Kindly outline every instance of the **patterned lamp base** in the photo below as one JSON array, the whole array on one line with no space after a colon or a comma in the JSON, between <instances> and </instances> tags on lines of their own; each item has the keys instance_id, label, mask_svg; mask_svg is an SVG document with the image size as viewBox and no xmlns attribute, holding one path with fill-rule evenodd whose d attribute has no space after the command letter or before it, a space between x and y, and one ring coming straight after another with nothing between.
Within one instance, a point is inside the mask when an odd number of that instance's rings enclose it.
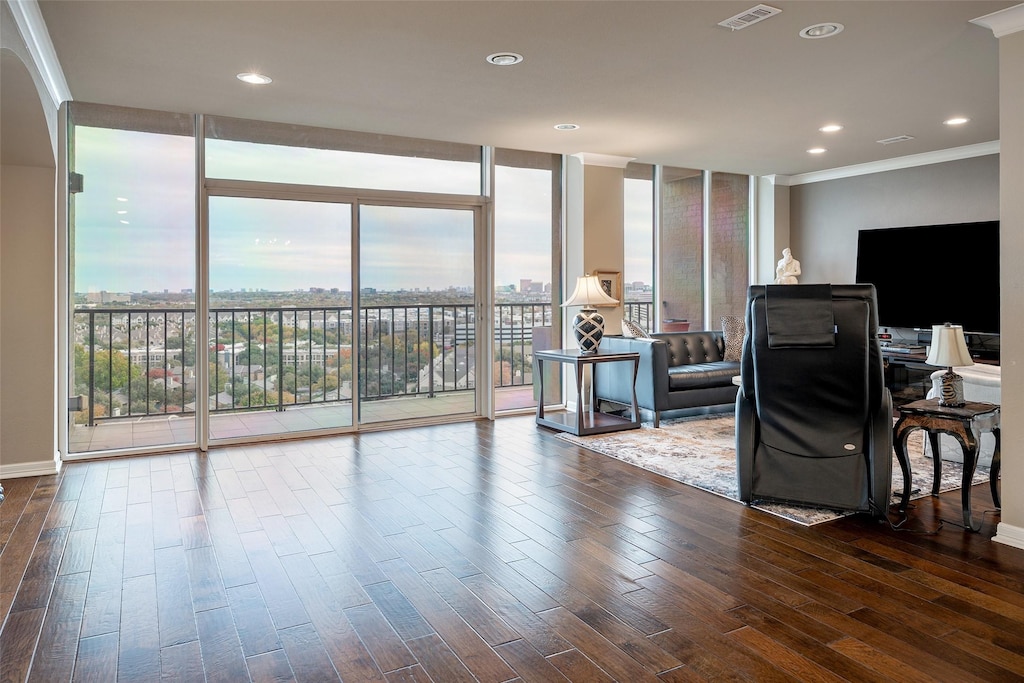
<instances>
[{"instance_id":1,"label":"patterned lamp base","mask_svg":"<svg viewBox=\"0 0 1024 683\"><path fill-rule=\"evenodd\" d=\"M580 348L583 353L597 353L603 335L604 325L604 317L594 308L584 308L574 317L573 326L575 337Z\"/></svg>"},{"instance_id":2,"label":"patterned lamp base","mask_svg":"<svg viewBox=\"0 0 1024 683\"><path fill-rule=\"evenodd\" d=\"M938 402L940 406L955 407L961 407L965 405L963 390L963 380L961 376L952 371L952 368L947 368L947 370L941 377L941 394Z\"/></svg>"}]
</instances>

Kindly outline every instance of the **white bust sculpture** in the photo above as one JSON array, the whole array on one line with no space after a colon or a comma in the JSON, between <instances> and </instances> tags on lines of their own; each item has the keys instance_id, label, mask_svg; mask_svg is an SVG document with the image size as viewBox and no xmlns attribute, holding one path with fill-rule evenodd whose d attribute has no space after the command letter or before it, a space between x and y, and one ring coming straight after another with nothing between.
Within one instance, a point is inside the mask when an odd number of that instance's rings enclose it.
<instances>
[{"instance_id":1,"label":"white bust sculpture","mask_svg":"<svg viewBox=\"0 0 1024 683\"><path fill-rule=\"evenodd\" d=\"M798 284L797 278L801 273L801 269L799 261L792 257L791 251L788 247L783 250L783 257L778 262L776 270L776 275L775 284Z\"/></svg>"}]
</instances>

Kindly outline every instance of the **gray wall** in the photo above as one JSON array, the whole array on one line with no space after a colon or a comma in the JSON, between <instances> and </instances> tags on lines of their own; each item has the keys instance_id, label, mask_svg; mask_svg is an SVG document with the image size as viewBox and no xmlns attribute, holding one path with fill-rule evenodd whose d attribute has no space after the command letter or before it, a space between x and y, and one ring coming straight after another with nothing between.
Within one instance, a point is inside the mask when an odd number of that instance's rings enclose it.
<instances>
[{"instance_id":1,"label":"gray wall","mask_svg":"<svg viewBox=\"0 0 1024 683\"><path fill-rule=\"evenodd\" d=\"M803 274L799 280L803 283L827 282L849 283L854 281L858 230L864 229L996 220L1000 217L999 194L999 154L962 160L793 186L790 195L790 243L794 256L800 260Z\"/></svg>"}]
</instances>

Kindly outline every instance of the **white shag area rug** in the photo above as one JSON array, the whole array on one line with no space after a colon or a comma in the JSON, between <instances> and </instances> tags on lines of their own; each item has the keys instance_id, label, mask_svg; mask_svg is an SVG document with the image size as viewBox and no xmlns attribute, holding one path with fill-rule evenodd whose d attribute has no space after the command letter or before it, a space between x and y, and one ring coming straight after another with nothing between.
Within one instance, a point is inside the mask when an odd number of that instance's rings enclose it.
<instances>
[{"instance_id":1,"label":"white shag area rug","mask_svg":"<svg viewBox=\"0 0 1024 683\"><path fill-rule=\"evenodd\" d=\"M657 473L688 485L737 501L738 497L735 457L735 422L731 413L689 417L663 421L657 430L649 423L644 423L641 428L608 434L582 437L561 433L558 437L591 450ZM923 431L916 430L911 434L908 446L912 477L912 499L931 494L933 469L932 458L922 452ZM853 513L824 509L755 501L753 507L807 526L830 521ZM961 463L944 461L940 491L960 489L963 471ZM897 460L893 453L892 478L893 501L897 502L903 490L903 476ZM989 470L979 466L973 478L974 484L988 481Z\"/></svg>"}]
</instances>

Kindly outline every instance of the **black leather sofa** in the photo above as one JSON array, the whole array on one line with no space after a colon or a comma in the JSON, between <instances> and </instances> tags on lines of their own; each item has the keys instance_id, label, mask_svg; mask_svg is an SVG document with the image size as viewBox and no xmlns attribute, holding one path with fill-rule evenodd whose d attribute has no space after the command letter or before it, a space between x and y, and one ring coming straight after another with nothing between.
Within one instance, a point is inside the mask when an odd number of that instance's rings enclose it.
<instances>
[{"instance_id":1,"label":"black leather sofa","mask_svg":"<svg viewBox=\"0 0 1024 683\"><path fill-rule=\"evenodd\" d=\"M740 373L740 363L724 360L725 348L721 331L657 332L645 339L614 336L604 336L599 349L609 352L638 352L640 356L636 387L639 408L653 412L654 427L660 426L660 413L664 411L735 403L737 388L731 380ZM626 363L601 363L594 365L594 390L596 399L627 405L631 405L632 367Z\"/></svg>"}]
</instances>

